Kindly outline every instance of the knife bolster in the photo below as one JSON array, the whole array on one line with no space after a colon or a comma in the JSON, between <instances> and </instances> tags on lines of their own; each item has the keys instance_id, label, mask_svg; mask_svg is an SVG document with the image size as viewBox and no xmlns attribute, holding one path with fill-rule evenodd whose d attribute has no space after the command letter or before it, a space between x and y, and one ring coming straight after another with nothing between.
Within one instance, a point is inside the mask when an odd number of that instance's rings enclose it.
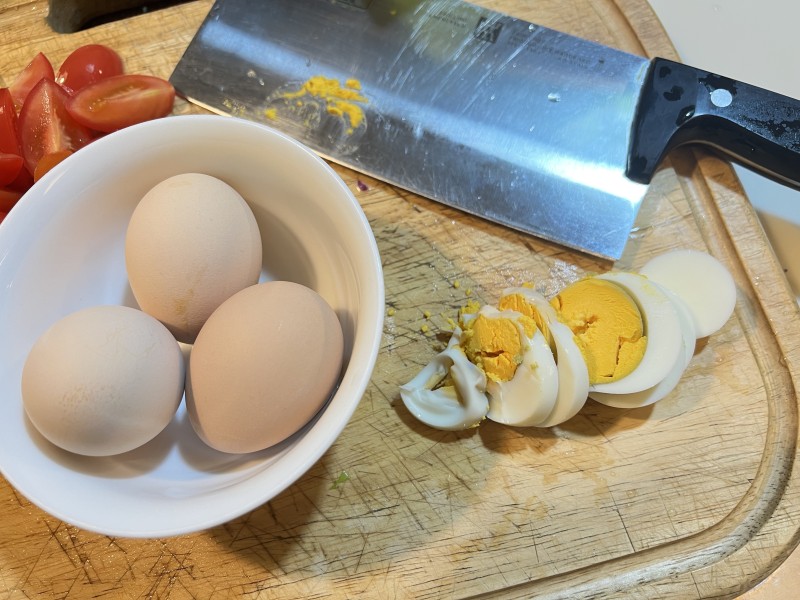
<instances>
[{"instance_id":1,"label":"knife bolster","mask_svg":"<svg viewBox=\"0 0 800 600\"><path fill-rule=\"evenodd\" d=\"M643 183L649 183L661 162L674 147L689 143L704 143L723 151L736 161L758 170L765 175L794 187L800 187L800 101L725 77L658 57L652 62L646 77L633 124L627 170L629 179Z\"/></svg>"}]
</instances>

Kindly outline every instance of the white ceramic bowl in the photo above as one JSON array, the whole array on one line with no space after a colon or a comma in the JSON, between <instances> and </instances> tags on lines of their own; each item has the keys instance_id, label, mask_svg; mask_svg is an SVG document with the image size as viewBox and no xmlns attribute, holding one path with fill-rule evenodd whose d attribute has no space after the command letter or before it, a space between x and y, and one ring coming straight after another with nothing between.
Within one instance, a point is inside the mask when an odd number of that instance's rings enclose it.
<instances>
[{"instance_id":1,"label":"white ceramic bowl","mask_svg":"<svg viewBox=\"0 0 800 600\"><path fill-rule=\"evenodd\" d=\"M347 186L325 162L301 144L272 129L246 121L218 116L179 116L143 123L100 139L65 160L34 185L0 225L0 472L17 490L45 511L80 528L113 536L164 537L200 530L228 521L264 503L296 481L329 449L349 420L369 383L382 335L384 300L382 269L374 237L361 208ZM92 458L69 454L43 439L25 417L20 394L21 371L29 349L46 328L64 315L84 307L101 304L136 305L127 280L124 259L124 238L128 220L138 200L157 182L181 172L203 172L227 181L249 201L261 229L265 249L262 280L286 279L307 285L321 294L338 313L345 335L345 368L337 391L315 420L285 443L252 455L227 455L208 448L195 436L182 405L169 427L144 447L116 457Z\"/></svg>"}]
</instances>

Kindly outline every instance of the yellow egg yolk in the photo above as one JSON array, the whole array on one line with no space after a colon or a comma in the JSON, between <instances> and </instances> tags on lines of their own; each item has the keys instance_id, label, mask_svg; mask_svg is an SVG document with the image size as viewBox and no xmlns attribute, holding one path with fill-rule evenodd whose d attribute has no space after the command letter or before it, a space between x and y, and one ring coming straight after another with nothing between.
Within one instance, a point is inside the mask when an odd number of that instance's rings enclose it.
<instances>
[{"instance_id":1,"label":"yellow egg yolk","mask_svg":"<svg viewBox=\"0 0 800 600\"><path fill-rule=\"evenodd\" d=\"M606 383L618 380L630 374L639 364L644 354L647 342L644 332L642 316L634 300L619 286L609 281L593 278L587 278L576 282L565 288L550 301L559 313L562 320L574 333L588 368L590 384Z\"/></svg>"},{"instance_id":2,"label":"yellow egg yolk","mask_svg":"<svg viewBox=\"0 0 800 600\"><path fill-rule=\"evenodd\" d=\"M512 310L520 313L532 319L545 338L545 339L552 349L554 345L546 319L540 313L534 305L530 302L521 294L517 293L513 293L500 298L497 306L499 310Z\"/></svg>"},{"instance_id":3,"label":"yellow egg yolk","mask_svg":"<svg viewBox=\"0 0 800 600\"><path fill-rule=\"evenodd\" d=\"M459 310L459 316L458 314L459 324L462 329L466 329L465 316L470 316L478 313L481 307L480 303L474 300L468 300L466 304Z\"/></svg>"},{"instance_id":4,"label":"yellow egg yolk","mask_svg":"<svg viewBox=\"0 0 800 600\"><path fill-rule=\"evenodd\" d=\"M483 370L487 378L499 382L511 380L523 358L525 347L522 335L532 337L536 330L536 323L528 317L521 315L515 319L504 317L489 317L480 313L477 317L467 322L462 338L462 347L468 359L474 364Z\"/></svg>"}]
</instances>

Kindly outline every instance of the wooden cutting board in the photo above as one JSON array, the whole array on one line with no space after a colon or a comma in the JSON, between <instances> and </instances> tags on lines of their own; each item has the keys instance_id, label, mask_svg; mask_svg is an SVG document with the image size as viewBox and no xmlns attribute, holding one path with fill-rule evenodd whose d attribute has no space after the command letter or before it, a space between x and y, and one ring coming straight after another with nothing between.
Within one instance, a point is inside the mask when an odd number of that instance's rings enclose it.
<instances>
[{"instance_id":1,"label":"wooden cutting board","mask_svg":"<svg viewBox=\"0 0 800 600\"><path fill-rule=\"evenodd\" d=\"M205 532L162 540L114 539L86 532L52 518L0 480L0 598L386 598L521 598L540 597L719 598L736 596L768 575L796 546L800 529L800 480L794 466L798 428L796 385L800 347L797 305L756 218L728 164L705 152L677 151L652 184L624 257L614 266L465 215L339 167L334 167L359 199L376 235L385 270L387 317L380 356L369 387L355 415L333 448L290 489L251 513ZM448 339L447 321L468 298L493 303L504 286L532 282L548 294L585 273L641 266L649 257L674 247L702 248L721 259L733 273L739 290L736 312L724 329L701 345L676 392L650 408L622 411L589 402L577 417L554 429L511 429L489 423L464 433L435 432L412 419L399 400L398 387L416 373ZM119 50L129 70L167 78L211 6L210 0L188 2L110 22L73 34L55 34L46 22L46 1L6 0L0 7L0 75L7 83L40 50L57 66L71 50L84 43L105 43ZM480 4L642 55L675 58L674 50L645 0L485 0ZM180 101L176 113L202 112Z\"/></svg>"}]
</instances>

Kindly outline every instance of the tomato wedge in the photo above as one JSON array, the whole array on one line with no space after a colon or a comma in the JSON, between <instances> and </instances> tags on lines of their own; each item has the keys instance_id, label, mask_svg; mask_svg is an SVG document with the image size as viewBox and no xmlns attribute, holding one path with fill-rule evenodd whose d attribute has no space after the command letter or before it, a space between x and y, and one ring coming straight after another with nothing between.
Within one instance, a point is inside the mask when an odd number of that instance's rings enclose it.
<instances>
[{"instance_id":1,"label":"tomato wedge","mask_svg":"<svg viewBox=\"0 0 800 600\"><path fill-rule=\"evenodd\" d=\"M33 174L40 159L45 155L66 150L74 152L89 143L93 137L92 132L86 127L75 121L67 110L66 105L70 99L69 94L54 81L43 79L31 91L20 113L19 126L23 156L28 172Z\"/></svg>"},{"instance_id":2,"label":"tomato wedge","mask_svg":"<svg viewBox=\"0 0 800 600\"><path fill-rule=\"evenodd\" d=\"M34 182L39 180L42 176L73 153L72 151L66 150L59 151L43 155L37 164L33 176Z\"/></svg>"},{"instance_id":3,"label":"tomato wedge","mask_svg":"<svg viewBox=\"0 0 800 600\"><path fill-rule=\"evenodd\" d=\"M0 153L0 186L5 186L13 182L14 182L23 166L23 161L22 157L15 154Z\"/></svg>"},{"instance_id":4,"label":"tomato wedge","mask_svg":"<svg viewBox=\"0 0 800 600\"><path fill-rule=\"evenodd\" d=\"M52 65L45 55L40 52L34 58L16 78L9 88L16 110L20 111L29 93L38 83L42 79L55 80L55 75Z\"/></svg>"},{"instance_id":5,"label":"tomato wedge","mask_svg":"<svg viewBox=\"0 0 800 600\"><path fill-rule=\"evenodd\" d=\"M21 194L26 192L33 184L33 178L25 165L19 172L16 178L12 182L5 186L6 190L20 193Z\"/></svg>"},{"instance_id":6,"label":"tomato wedge","mask_svg":"<svg viewBox=\"0 0 800 600\"><path fill-rule=\"evenodd\" d=\"M171 112L174 103L175 91L172 85L166 80L152 76L128 74L111 77L89 85L80 90L68 103L67 108L76 121L91 129L107 133L142 122L165 116Z\"/></svg>"},{"instance_id":7,"label":"tomato wedge","mask_svg":"<svg viewBox=\"0 0 800 600\"><path fill-rule=\"evenodd\" d=\"M6 153L22 155L19 138L16 109L10 92L8 88L2 88L0 91L0 153Z\"/></svg>"},{"instance_id":8,"label":"tomato wedge","mask_svg":"<svg viewBox=\"0 0 800 600\"><path fill-rule=\"evenodd\" d=\"M4 213L8 213L20 198L22 195L21 193L9 190L0 189L0 216Z\"/></svg>"},{"instance_id":9,"label":"tomato wedge","mask_svg":"<svg viewBox=\"0 0 800 600\"><path fill-rule=\"evenodd\" d=\"M123 63L121 58L112 48L99 44L88 44L75 49L64 61L56 74L55 81L71 92L76 92L86 86L106 78L123 74Z\"/></svg>"}]
</instances>

